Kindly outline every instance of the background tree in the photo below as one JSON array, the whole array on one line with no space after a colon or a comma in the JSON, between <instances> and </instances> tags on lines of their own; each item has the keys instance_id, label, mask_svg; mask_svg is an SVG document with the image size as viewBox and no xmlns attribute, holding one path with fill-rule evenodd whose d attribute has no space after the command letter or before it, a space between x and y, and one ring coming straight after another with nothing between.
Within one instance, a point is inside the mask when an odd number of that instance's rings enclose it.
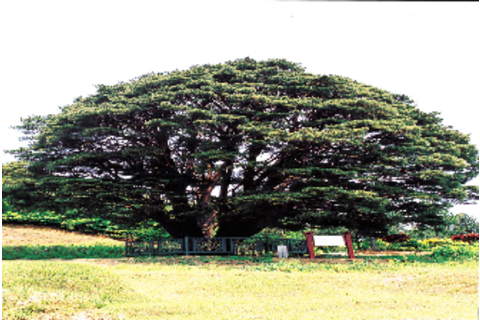
<instances>
[{"instance_id":1,"label":"background tree","mask_svg":"<svg viewBox=\"0 0 480 320\"><path fill-rule=\"evenodd\" d=\"M185 71L147 75L132 81L111 86L99 85L96 95L76 99L73 104L63 107L58 115L26 118L19 128L32 140L31 147L14 151L18 158L28 162L28 170L37 182L37 190L21 188L4 190L4 195L23 199L26 205L30 205L27 194L46 199L40 205L62 208L75 205L84 214L108 215L112 218L133 221L152 219L159 222L172 236L250 236L269 226L298 231L307 227L344 227L365 234L387 231L388 225L412 222L429 225L439 225L450 203L466 201L470 194L463 185L478 174L478 151L469 142L469 136L442 125L438 114L421 112L407 96L390 93L340 76L321 76L306 73L299 65L283 60L257 61L247 58L224 64L197 66Z\"/></svg>"},{"instance_id":2,"label":"background tree","mask_svg":"<svg viewBox=\"0 0 480 320\"><path fill-rule=\"evenodd\" d=\"M449 213L443 217L443 224L436 226L433 228L427 228L420 226L415 226L407 231L409 235L419 238L430 238L434 237L445 238L449 238L455 235L476 233L479 234L479 223L476 217L463 213L455 214Z\"/></svg>"}]
</instances>

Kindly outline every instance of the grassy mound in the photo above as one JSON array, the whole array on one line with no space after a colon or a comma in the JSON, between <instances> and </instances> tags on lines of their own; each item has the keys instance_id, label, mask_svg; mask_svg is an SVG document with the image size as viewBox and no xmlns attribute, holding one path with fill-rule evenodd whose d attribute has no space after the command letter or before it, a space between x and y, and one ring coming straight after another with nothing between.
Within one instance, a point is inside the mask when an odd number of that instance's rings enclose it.
<instances>
[{"instance_id":1,"label":"grassy mound","mask_svg":"<svg viewBox=\"0 0 480 320\"><path fill-rule=\"evenodd\" d=\"M43 227L28 226L8 225L2 226L2 260L29 259L37 260L46 259L104 258L118 258L123 255L125 246L123 241L119 241L107 238L102 236L88 235L76 232L66 231Z\"/></svg>"}]
</instances>

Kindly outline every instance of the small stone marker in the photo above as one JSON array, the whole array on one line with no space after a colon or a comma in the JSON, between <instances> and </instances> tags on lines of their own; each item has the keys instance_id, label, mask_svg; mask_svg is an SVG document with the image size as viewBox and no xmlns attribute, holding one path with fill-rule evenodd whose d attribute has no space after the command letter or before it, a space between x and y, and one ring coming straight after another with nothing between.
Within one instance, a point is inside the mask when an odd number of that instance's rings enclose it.
<instances>
[{"instance_id":1,"label":"small stone marker","mask_svg":"<svg viewBox=\"0 0 480 320\"><path fill-rule=\"evenodd\" d=\"M288 257L288 253L287 246L283 245L277 247L278 251L278 256L279 258L283 258L287 259Z\"/></svg>"}]
</instances>

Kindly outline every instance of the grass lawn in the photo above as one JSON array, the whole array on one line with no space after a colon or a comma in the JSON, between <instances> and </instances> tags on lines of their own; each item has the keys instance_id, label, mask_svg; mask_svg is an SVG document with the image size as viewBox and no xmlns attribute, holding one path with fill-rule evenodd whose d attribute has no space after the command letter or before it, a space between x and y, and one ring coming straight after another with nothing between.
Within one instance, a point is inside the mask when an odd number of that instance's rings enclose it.
<instances>
[{"instance_id":1,"label":"grass lawn","mask_svg":"<svg viewBox=\"0 0 480 320\"><path fill-rule=\"evenodd\" d=\"M134 259L69 261L3 261L3 319L67 319L83 313L91 315L93 319L293 319L300 317L307 319L476 319L478 304L478 263L413 264L405 265L384 263L378 264L361 262L342 264L313 263L297 260L285 262L255 263L247 261L233 265L228 265L203 258L182 258L174 265L165 257L142 262Z\"/></svg>"},{"instance_id":2,"label":"grass lawn","mask_svg":"<svg viewBox=\"0 0 480 320\"><path fill-rule=\"evenodd\" d=\"M3 319L302 319L478 319L478 261L462 262L424 263L358 259L354 263L346 259L326 260L290 259L286 260L245 258L233 260L227 257L164 257L160 258L133 259L129 258L66 260L22 260L2 261Z\"/></svg>"}]
</instances>

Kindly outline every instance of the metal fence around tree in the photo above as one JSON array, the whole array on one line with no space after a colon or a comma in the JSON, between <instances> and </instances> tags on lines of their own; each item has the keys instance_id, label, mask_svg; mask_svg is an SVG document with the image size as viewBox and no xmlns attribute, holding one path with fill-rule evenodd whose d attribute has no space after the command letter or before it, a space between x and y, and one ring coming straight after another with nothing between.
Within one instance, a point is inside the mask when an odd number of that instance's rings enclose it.
<instances>
[{"instance_id":1,"label":"metal fence around tree","mask_svg":"<svg viewBox=\"0 0 480 320\"><path fill-rule=\"evenodd\" d=\"M186 238L147 240L141 241L130 239L126 240L126 257L143 256L180 255L206 255L210 254L221 255L259 255L269 253L276 253L278 246L287 246L288 254L307 254L307 244L306 240L294 239L274 239L266 237L261 238L257 237L248 238L244 237L222 237L209 239L207 238L185 237Z\"/></svg>"}]
</instances>

